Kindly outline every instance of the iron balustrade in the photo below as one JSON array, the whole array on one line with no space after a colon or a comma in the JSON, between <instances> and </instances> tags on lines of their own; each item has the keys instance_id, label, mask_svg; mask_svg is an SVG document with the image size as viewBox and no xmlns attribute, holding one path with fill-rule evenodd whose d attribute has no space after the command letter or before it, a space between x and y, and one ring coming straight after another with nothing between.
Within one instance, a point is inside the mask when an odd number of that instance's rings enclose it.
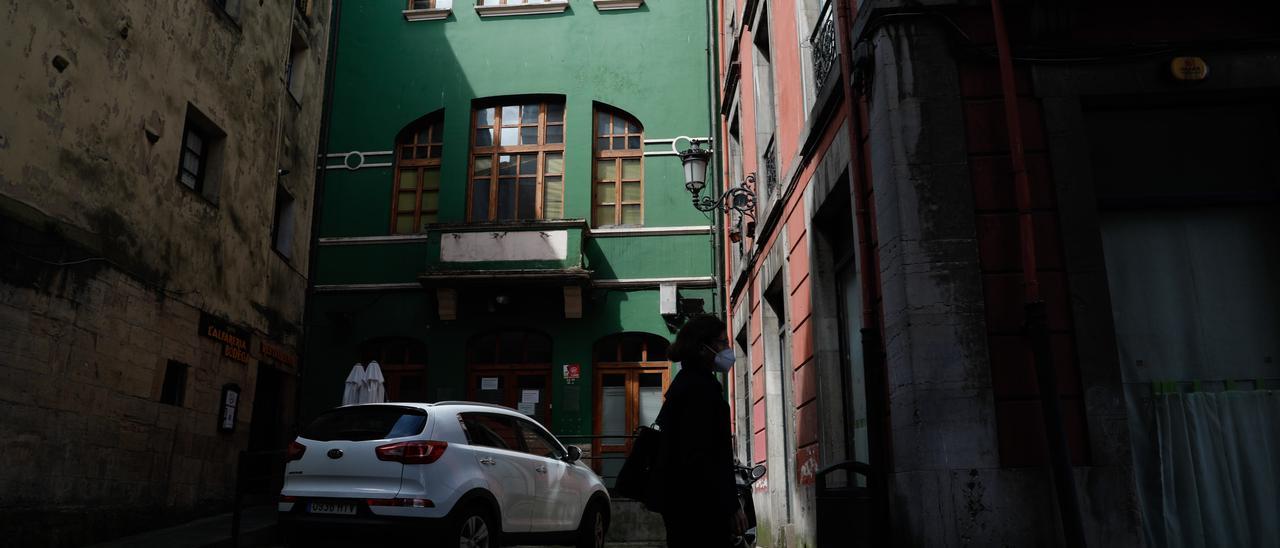
<instances>
[{"instance_id":1,"label":"iron balustrade","mask_svg":"<svg viewBox=\"0 0 1280 548\"><path fill-rule=\"evenodd\" d=\"M778 184L776 158L776 145L775 140L772 136L762 158L764 165L764 173L765 179L764 183L766 200L773 199L777 193L778 189Z\"/></svg>"},{"instance_id":2,"label":"iron balustrade","mask_svg":"<svg viewBox=\"0 0 1280 548\"><path fill-rule=\"evenodd\" d=\"M832 0L828 0L823 6L818 17L818 22L809 39L811 48L815 88L821 89L832 74L838 52L836 27Z\"/></svg>"}]
</instances>

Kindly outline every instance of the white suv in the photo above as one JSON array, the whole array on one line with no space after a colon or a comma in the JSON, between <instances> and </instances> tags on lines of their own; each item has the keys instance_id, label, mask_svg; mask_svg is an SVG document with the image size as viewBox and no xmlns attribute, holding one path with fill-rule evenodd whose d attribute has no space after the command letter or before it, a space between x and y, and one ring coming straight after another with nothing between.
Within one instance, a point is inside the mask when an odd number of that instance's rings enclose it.
<instances>
[{"instance_id":1,"label":"white suv","mask_svg":"<svg viewBox=\"0 0 1280 548\"><path fill-rule=\"evenodd\" d=\"M358 533L361 539L382 541L391 530L405 532L419 543L485 548L513 544L569 544L597 548L602 547L610 516L610 499L600 478L580 461L581 452L576 446L565 447L541 425L510 408L472 402L443 402L434 404L404 403L349 405L326 411L304 428L288 450L286 473L279 506L280 523L290 538L319 532L325 540L345 531Z\"/></svg>"}]
</instances>

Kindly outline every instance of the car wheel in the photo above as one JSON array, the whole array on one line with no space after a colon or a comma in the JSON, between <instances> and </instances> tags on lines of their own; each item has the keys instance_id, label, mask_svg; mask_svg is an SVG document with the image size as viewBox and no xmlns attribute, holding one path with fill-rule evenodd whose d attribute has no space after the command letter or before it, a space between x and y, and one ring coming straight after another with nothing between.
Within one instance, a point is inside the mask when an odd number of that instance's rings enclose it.
<instances>
[{"instance_id":1,"label":"car wheel","mask_svg":"<svg viewBox=\"0 0 1280 548\"><path fill-rule=\"evenodd\" d=\"M501 545L498 543L499 529L496 522L491 513L481 506L473 505L458 514L452 522L450 533L452 539L446 538L447 545L462 548L496 548Z\"/></svg>"},{"instance_id":2,"label":"car wheel","mask_svg":"<svg viewBox=\"0 0 1280 548\"><path fill-rule=\"evenodd\" d=\"M593 503L588 508L581 521L577 536L577 548L602 548L604 544L605 534L607 530L607 521L604 512L599 503Z\"/></svg>"}]
</instances>

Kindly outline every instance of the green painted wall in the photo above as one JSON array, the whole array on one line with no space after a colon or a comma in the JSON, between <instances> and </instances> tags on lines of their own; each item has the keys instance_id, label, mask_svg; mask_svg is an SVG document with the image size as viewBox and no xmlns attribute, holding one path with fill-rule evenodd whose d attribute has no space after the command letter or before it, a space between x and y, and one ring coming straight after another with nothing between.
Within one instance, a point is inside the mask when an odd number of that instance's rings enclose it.
<instances>
[{"instance_id":1,"label":"green painted wall","mask_svg":"<svg viewBox=\"0 0 1280 548\"><path fill-rule=\"evenodd\" d=\"M710 234L594 238L580 228L570 228L569 258L561 262L439 264L439 234L463 228L473 100L503 96L562 95L566 105L565 148L565 218L589 219L594 106L604 104L624 110L639 120L648 140L712 134L706 3L689 0L650 0L639 9L599 12L589 0L571 0L565 14L480 18L469 1L455 0L452 16L443 21L405 22L400 0L345 1L342 5L328 153L392 151L397 133L417 119L443 109L445 130L439 227L430 229L426 240L319 246L316 255L316 285L414 283L421 274L451 269L545 269L581 265L593 271L593 279L703 277L713 275ZM437 399L465 398L465 342L477 333L506 327L538 329L553 338L552 431L564 434L590 434L592 401L591 350L595 340L621 332L647 332L670 338L674 336L658 313L659 288L584 290L582 319L564 319L560 309L525 315L469 316L447 322L438 319L434 292L423 290L382 290L312 295L302 387L303 418L339 403L343 382L365 340L396 335L419 340L428 346L428 383ZM319 233L320 238L388 235L393 175L391 167L326 170ZM690 206L677 156L644 157L644 227L709 226L713 219ZM561 380L560 365L582 364L582 379L571 387ZM712 289L681 289L681 295L712 303ZM365 159L372 164L391 161L384 155ZM648 152L670 150L669 145L650 145ZM487 224L496 232L514 228Z\"/></svg>"},{"instance_id":2,"label":"green painted wall","mask_svg":"<svg viewBox=\"0 0 1280 548\"><path fill-rule=\"evenodd\" d=\"M465 0L457 0L451 16L444 21L405 22L398 0L381 0L343 3L329 153L392 151L397 132L422 116L444 109L445 129L440 222L463 222L472 100L479 98L527 94L563 95L566 103L566 218L589 218L593 105L598 101L629 112L643 124L646 139L710 135L711 119L708 107L706 12L703 2L658 0L634 10L598 12L589 0L572 0L565 14L480 18ZM387 234L391 204L392 168L365 168L357 171L331 170L327 173L320 236L359 236ZM708 225L708 216L689 207L679 160L669 155L645 158L645 226ZM650 150L670 149L656 144Z\"/></svg>"},{"instance_id":3,"label":"green painted wall","mask_svg":"<svg viewBox=\"0 0 1280 548\"><path fill-rule=\"evenodd\" d=\"M594 238L587 241L584 250L587 266L593 273L593 279L612 279L705 276L710 275L712 269L711 236L706 234L654 237L628 237Z\"/></svg>"},{"instance_id":4,"label":"green painted wall","mask_svg":"<svg viewBox=\"0 0 1280 548\"><path fill-rule=\"evenodd\" d=\"M553 343L553 422L549 426L556 434L585 434L591 431L592 344L599 339L620 332L647 332L673 339L674 335L657 314L658 292L655 288L635 290L591 290L584 293L584 310L589 318L571 320L525 316L490 317L445 322L437 320L434 313L435 301L428 293L417 291L319 295L312 306L321 311L310 325L308 335L314 342L310 363L319 364L308 368L302 379L304 418L340 403L343 383L352 365L360 360L357 347L361 341L384 336L408 337L423 342L428 348L428 380L439 400L464 398L465 346L459 343L477 333L508 327L533 327L551 336ZM574 411L559 373L560 366L567 363L582 364L582 379L567 391L577 400L578 413ZM682 296L710 301L711 289L681 289Z\"/></svg>"}]
</instances>

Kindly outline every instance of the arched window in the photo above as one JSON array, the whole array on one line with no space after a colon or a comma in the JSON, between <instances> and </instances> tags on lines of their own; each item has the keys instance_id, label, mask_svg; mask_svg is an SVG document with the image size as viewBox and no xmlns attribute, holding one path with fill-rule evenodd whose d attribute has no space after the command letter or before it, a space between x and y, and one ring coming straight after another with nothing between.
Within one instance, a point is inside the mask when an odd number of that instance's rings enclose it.
<instances>
[{"instance_id":1,"label":"arched window","mask_svg":"<svg viewBox=\"0 0 1280 548\"><path fill-rule=\"evenodd\" d=\"M429 402L427 379L427 346L418 340L402 337L386 337L366 341L360 345L361 363L367 364L372 361L377 361L386 380L385 384L387 401Z\"/></svg>"},{"instance_id":2,"label":"arched window","mask_svg":"<svg viewBox=\"0 0 1280 548\"><path fill-rule=\"evenodd\" d=\"M427 225L438 222L441 159L443 155L443 112L439 111L422 118L405 128L397 137L396 163L392 210L391 230L392 234L406 234L422 232Z\"/></svg>"},{"instance_id":3,"label":"arched window","mask_svg":"<svg viewBox=\"0 0 1280 548\"><path fill-rule=\"evenodd\" d=\"M626 455L629 445L628 438L604 436L620 436L632 433L638 426L653 424L663 402L663 394L669 383L671 363L667 359L668 342L664 337L647 333L620 333L603 338L596 342L593 349L595 386L593 431L598 436L593 443L593 454L602 455L609 453ZM623 458L596 459L596 469L605 479L607 485L611 486L623 462Z\"/></svg>"},{"instance_id":4,"label":"arched window","mask_svg":"<svg viewBox=\"0 0 1280 548\"><path fill-rule=\"evenodd\" d=\"M478 335L472 338L468 345L468 364L481 365L551 364L551 337L539 332L530 330L505 330Z\"/></svg>"},{"instance_id":5,"label":"arched window","mask_svg":"<svg viewBox=\"0 0 1280 548\"><path fill-rule=\"evenodd\" d=\"M551 407L552 339L545 334L537 331L521 329L509 329L475 335L468 341L466 354L468 383L467 394L468 399L508 406L526 414L545 424L549 424Z\"/></svg>"},{"instance_id":6,"label":"arched window","mask_svg":"<svg viewBox=\"0 0 1280 548\"><path fill-rule=\"evenodd\" d=\"M664 338L655 334L638 333L622 333L608 336L597 341L594 347L595 362L599 364L620 363L667 362L667 349L670 343Z\"/></svg>"},{"instance_id":7,"label":"arched window","mask_svg":"<svg viewBox=\"0 0 1280 548\"><path fill-rule=\"evenodd\" d=\"M643 138L642 129L638 121L621 111L598 105L596 114L595 135L595 167L593 181L593 226L643 225Z\"/></svg>"},{"instance_id":8,"label":"arched window","mask_svg":"<svg viewBox=\"0 0 1280 548\"><path fill-rule=\"evenodd\" d=\"M468 221L475 222L564 218L564 104L562 100L540 99L510 99L503 102L486 104L474 110L470 184L468 191Z\"/></svg>"}]
</instances>

